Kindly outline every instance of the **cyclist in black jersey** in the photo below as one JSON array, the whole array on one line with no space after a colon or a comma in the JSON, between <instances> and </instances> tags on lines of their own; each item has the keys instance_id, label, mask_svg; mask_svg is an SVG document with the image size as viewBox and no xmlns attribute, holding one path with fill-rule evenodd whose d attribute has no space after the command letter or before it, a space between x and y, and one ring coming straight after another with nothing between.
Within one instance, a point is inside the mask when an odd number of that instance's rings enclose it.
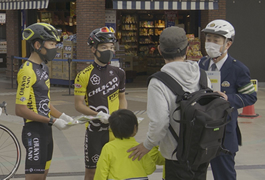
<instances>
[{"instance_id":1,"label":"cyclist in black jersey","mask_svg":"<svg viewBox=\"0 0 265 180\"><path fill-rule=\"evenodd\" d=\"M119 109L127 109L127 102L125 96L125 72L120 68L108 65L113 56L114 50L114 44L116 41L113 28L104 27L92 31L88 40L88 44L91 48L91 50L94 55L94 63L90 65L78 74L75 80L75 106L76 110L85 115L98 115L100 119L91 121L87 124L84 149L85 149L85 165L86 169L85 174L85 180L93 180L97 163L101 150L105 143L114 138L113 134L109 129L108 118L111 113ZM83 103L85 98L85 104Z\"/></svg>"},{"instance_id":2,"label":"cyclist in black jersey","mask_svg":"<svg viewBox=\"0 0 265 180\"><path fill-rule=\"evenodd\" d=\"M59 129L67 129L67 122L73 122L73 119L69 116L57 110L50 102L50 88L49 71L44 62L50 61L56 56L56 42L61 40L57 31L52 25L44 23L35 23L26 28L23 32L23 39L24 39L31 43L31 54L27 61L22 65L18 73L17 79L18 85L16 99L16 115L23 117L24 121L24 124L22 132L22 140L23 144L26 149L25 172L26 176L25 177L26 180L45 180L50 166L53 150L52 126L53 124Z\"/></svg>"}]
</instances>

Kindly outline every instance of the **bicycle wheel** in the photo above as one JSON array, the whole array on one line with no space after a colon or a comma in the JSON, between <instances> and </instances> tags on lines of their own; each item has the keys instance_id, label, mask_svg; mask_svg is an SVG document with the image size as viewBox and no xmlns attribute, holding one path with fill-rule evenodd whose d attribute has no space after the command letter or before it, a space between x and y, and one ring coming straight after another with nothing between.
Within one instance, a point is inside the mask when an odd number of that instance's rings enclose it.
<instances>
[{"instance_id":1,"label":"bicycle wheel","mask_svg":"<svg viewBox=\"0 0 265 180\"><path fill-rule=\"evenodd\" d=\"M21 158L21 149L18 141L16 137L13 132L6 127L2 125L0 125L0 179L3 180L7 180L13 176L16 172L19 166Z\"/></svg>"}]
</instances>

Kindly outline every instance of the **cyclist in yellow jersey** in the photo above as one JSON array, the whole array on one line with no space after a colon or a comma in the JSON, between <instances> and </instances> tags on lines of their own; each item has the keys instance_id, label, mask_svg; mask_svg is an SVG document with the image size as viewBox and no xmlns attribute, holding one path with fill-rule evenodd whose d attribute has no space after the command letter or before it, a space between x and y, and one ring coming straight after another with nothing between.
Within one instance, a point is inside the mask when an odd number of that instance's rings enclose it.
<instances>
[{"instance_id":1,"label":"cyclist in yellow jersey","mask_svg":"<svg viewBox=\"0 0 265 180\"><path fill-rule=\"evenodd\" d=\"M16 108L15 106L16 115L24 118L24 124L22 132L22 140L23 144L26 149L25 172L26 176L25 177L26 180L45 180L50 166L53 150L52 126L53 124L59 129L67 129L67 122L73 122L72 118L64 113L62 113L56 109L52 105L50 101L50 87L49 72L48 68L45 64L45 62L50 61L56 56L56 44L60 39L58 32L53 26L45 23L35 23L26 28L23 32L23 39L27 40L31 45L31 54L27 61L22 65L18 73L17 79L18 85L16 99Z\"/></svg>"},{"instance_id":2,"label":"cyclist in yellow jersey","mask_svg":"<svg viewBox=\"0 0 265 180\"><path fill-rule=\"evenodd\" d=\"M91 121L87 124L84 149L85 149L85 165L86 169L85 174L85 180L93 180L98 159L102 148L112 137L114 138L112 133L109 133L108 116L114 111L120 109L127 109L127 102L125 96L125 72L120 68L108 65L114 54L114 44L116 41L113 28L103 27L103 28L99 28L92 31L88 40L88 44L91 48L92 53L94 54L94 63L90 65L78 74L75 80L75 106L76 110L85 115L100 115L101 119Z\"/></svg>"}]
</instances>

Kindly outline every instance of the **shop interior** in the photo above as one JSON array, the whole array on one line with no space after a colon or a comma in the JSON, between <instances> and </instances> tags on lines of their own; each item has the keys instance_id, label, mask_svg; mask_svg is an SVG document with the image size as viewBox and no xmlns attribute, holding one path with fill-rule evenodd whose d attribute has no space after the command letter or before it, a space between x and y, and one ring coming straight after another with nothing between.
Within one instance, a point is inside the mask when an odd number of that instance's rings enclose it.
<instances>
[{"instance_id":1,"label":"shop interior","mask_svg":"<svg viewBox=\"0 0 265 180\"><path fill-rule=\"evenodd\" d=\"M174 26L178 26L184 28L188 36L190 47L187 55L187 59L195 60L199 60L202 56L200 49L200 38L198 37L200 33L200 10L180 10L176 11L162 10L116 10L116 21L115 25L116 35L118 42L116 48L115 57L120 59L121 66L126 72L127 82L132 82L136 76L147 76L160 70L164 63L164 61L157 49L159 42L159 36L165 27ZM43 10L37 10L34 18L36 22L44 22L52 25L61 30L62 34L62 43L59 43L56 58L61 59L76 58L76 29L77 25L76 20L76 1L55 1L51 0L47 9ZM69 80L67 68L63 68L65 72L59 72L58 67L64 67L65 62L55 62L52 64L48 64L51 72L51 78L58 79ZM2 47L5 47L6 52L5 31L6 31L5 24L0 24L0 66L7 65L1 61L1 60L6 61L2 56L6 55ZM74 79L76 73L76 64L72 66L71 79ZM112 10L111 5L110 1L106 1L106 10Z\"/></svg>"},{"instance_id":2,"label":"shop interior","mask_svg":"<svg viewBox=\"0 0 265 180\"><path fill-rule=\"evenodd\" d=\"M164 61L157 49L159 42L159 36L166 27L173 26L178 26L184 28L187 33L187 36L189 40L190 47L188 50L187 58L191 60L199 60L202 56L200 49L200 40L198 36L199 28L199 11L179 10L181 11L157 11L145 10L141 11L123 10L117 10L117 23L116 34L118 41L118 47L116 50L116 58L120 58L123 68L126 72L127 82L131 82L137 76L150 75L160 70L164 63Z\"/></svg>"}]
</instances>

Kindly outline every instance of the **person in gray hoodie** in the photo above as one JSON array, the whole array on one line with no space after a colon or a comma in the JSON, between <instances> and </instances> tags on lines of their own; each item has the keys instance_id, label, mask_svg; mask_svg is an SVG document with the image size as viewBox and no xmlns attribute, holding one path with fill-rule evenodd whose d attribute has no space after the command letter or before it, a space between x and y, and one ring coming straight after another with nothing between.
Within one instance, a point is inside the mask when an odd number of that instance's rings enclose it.
<instances>
[{"instance_id":1,"label":"person in gray hoodie","mask_svg":"<svg viewBox=\"0 0 265 180\"><path fill-rule=\"evenodd\" d=\"M179 111L174 112L177 107L176 101L176 97L169 88L156 78L152 78L148 86L147 114L150 120L147 136L143 143L128 150L128 152L133 152L128 156L133 160L138 159L139 160L155 146L159 145L161 153L166 160L165 166L166 180L205 180L209 163L201 164L198 169L192 169L192 172L184 165L179 163L176 157L176 154L172 154L177 147L177 143L169 129L169 123L171 125L177 134L179 134L179 123L175 122L172 116L176 119L180 118L180 114ZM160 42L158 49L165 61L165 65L161 69L161 71L167 73L172 77L182 86L183 90L191 93L199 90L200 69L197 62L189 60L186 60L186 54L188 46L188 41L184 29L175 26L164 29L160 36ZM208 81L208 86L210 86L210 82Z\"/></svg>"}]
</instances>

